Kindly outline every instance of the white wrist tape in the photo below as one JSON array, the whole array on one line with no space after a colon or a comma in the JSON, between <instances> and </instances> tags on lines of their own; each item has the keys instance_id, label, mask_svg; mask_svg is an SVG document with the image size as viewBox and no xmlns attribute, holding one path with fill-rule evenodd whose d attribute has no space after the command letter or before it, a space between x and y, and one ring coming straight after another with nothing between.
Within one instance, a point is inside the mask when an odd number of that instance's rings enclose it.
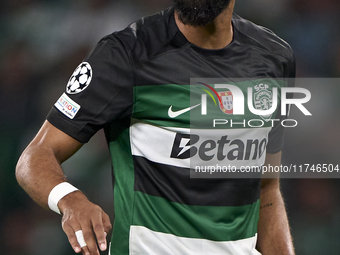
<instances>
[{"instance_id":1,"label":"white wrist tape","mask_svg":"<svg viewBox=\"0 0 340 255\"><path fill-rule=\"evenodd\" d=\"M66 182L64 182L55 186L51 191L48 198L48 205L51 210L59 214L61 214L61 213L57 205L58 205L58 203L62 198L70 193L74 192L74 191L78 190L77 188L70 184Z\"/></svg>"}]
</instances>

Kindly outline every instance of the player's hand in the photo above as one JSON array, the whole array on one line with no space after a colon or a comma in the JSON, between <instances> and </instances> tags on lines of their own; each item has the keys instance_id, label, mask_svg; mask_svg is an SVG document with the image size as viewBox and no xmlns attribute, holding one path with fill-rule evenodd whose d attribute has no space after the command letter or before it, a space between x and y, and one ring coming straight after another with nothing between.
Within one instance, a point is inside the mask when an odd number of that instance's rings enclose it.
<instances>
[{"instance_id":1,"label":"player's hand","mask_svg":"<svg viewBox=\"0 0 340 255\"><path fill-rule=\"evenodd\" d=\"M99 206L92 203L88 200L84 194L79 191L76 191L66 196L59 201L58 206L63 215L62 220L62 227L67 236L70 243L73 249L76 253L82 252L83 255L99 255L98 246L102 252L107 249L107 245L106 236L112 228L109 217ZM79 244L75 233L80 230L81 230L83 234L86 246L82 247Z\"/></svg>"}]
</instances>

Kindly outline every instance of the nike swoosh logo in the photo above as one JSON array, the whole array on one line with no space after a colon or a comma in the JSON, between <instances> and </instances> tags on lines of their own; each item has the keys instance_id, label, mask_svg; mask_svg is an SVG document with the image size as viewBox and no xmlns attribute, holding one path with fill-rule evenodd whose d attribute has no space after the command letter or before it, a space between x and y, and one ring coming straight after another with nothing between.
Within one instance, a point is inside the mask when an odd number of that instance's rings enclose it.
<instances>
[{"instance_id":1,"label":"nike swoosh logo","mask_svg":"<svg viewBox=\"0 0 340 255\"><path fill-rule=\"evenodd\" d=\"M172 106L169 107L168 114L170 118L175 118L195 108L199 106L200 104L201 106L201 103L196 105L177 111L173 111L172 108Z\"/></svg>"}]
</instances>

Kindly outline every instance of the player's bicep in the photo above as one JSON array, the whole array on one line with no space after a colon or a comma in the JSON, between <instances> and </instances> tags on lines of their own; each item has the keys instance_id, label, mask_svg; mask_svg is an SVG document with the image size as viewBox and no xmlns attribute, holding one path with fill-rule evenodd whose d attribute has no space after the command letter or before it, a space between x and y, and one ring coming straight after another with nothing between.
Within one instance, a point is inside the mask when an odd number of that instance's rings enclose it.
<instances>
[{"instance_id":1,"label":"player's bicep","mask_svg":"<svg viewBox=\"0 0 340 255\"><path fill-rule=\"evenodd\" d=\"M83 144L63 132L57 128L47 121L45 121L38 133L29 146L37 146L48 151L52 152L57 160L60 164L66 160L70 157L81 148Z\"/></svg>"}]
</instances>

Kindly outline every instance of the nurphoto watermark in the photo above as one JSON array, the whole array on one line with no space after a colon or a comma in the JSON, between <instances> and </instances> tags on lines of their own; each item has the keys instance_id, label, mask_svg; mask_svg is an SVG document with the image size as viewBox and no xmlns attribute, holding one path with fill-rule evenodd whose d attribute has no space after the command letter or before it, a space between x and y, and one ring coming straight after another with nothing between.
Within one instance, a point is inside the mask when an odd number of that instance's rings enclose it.
<instances>
[{"instance_id":1,"label":"nurphoto watermark","mask_svg":"<svg viewBox=\"0 0 340 255\"><path fill-rule=\"evenodd\" d=\"M297 83L295 79L271 79L267 78L259 79L206 79L196 78L191 80L190 108L182 109L180 113L190 111L190 134L177 134L172 150L171 157L190 161L191 178L262 178L271 177L279 175L285 178L325 178L325 174L332 178L340 178L339 166L326 167L332 171L318 171L319 167L311 167L308 171L304 171L301 165L288 165L271 166L266 163L266 154L282 150L283 146L283 134L285 129L292 128L298 130L300 121L313 117L313 111L310 107L313 96L306 83L301 78ZM291 109L294 109L295 116L290 116Z\"/></svg>"}]
</instances>

